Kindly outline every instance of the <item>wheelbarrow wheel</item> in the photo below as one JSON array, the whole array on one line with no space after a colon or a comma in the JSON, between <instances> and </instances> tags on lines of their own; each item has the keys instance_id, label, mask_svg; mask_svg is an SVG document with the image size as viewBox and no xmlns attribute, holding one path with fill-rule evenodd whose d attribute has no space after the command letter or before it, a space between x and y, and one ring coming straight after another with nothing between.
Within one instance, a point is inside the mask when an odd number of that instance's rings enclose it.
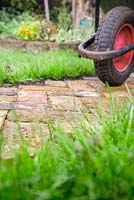
<instances>
[{"instance_id":1,"label":"wheelbarrow wheel","mask_svg":"<svg viewBox=\"0 0 134 200\"><path fill-rule=\"evenodd\" d=\"M116 50L125 46L133 42L134 42L134 11L131 9L127 7L120 6L112 9L107 13L104 19L98 29L96 35L94 45L95 51L101 51ZM120 85L128 78L131 73L134 66L134 52L133 50L122 56L108 60L98 61L94 60L95 64L96 73L101 80L105 83L106 83L107 81L110 86L116 86Z\"/></svg>"}]
</instances>

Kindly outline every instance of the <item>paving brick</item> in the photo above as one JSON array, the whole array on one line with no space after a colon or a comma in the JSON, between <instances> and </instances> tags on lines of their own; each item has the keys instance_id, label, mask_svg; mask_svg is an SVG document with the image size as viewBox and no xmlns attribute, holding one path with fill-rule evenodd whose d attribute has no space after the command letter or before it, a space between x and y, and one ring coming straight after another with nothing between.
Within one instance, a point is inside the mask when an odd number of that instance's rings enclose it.
<instances>
[{"instance_id":1,"label":"paving brick","mask_svg":"<svg viewBox=\"0 0 134 200\"><path fill-rule=\"evenodd\" d=\"M0 111L0 117L5 117L7 115L7 111L1 110Z\"/></svg>"},{"instance_id":2,"label":"paving brick","mask_svg":"<svg viewBox=\"0 0 134 200\"><path fill-rule=\"evenodd\" d=\"M12 96L17 95L18 88L16 87L10 87L12 86L8 87L4 86L0 86L0 95L3 94L3 95L7 95Z\"/></svg>"},{"instance_id":3,"label":"paving brick","mask_svg":"<svg viewBox=\"0 0 134 200\"><path fill-rule=\"evenodd\" d=\"M0 87L0 104L2 105L3 103L3 105L8 104L12 102L15 102L17 99L17 88L12 87L14 88L6 87ZM0 110L2 110L2 106L1 107L0 105Z\"/></svg>"},{"instance_id":4,"label":"paving brick","mask_svg":"<svg viewBox=\"0 0 134 200\"><path fill-rule=\"evenodd\" d=\"M59 99L61 96L65 96L80 97L87 97L94 96L92 97L97 96L98 96L98 93L94 91L89 91L83 90L81 91L66 91L68 92L64 91L56 91L58 92L53 91L47 92L50 97L53 96L59 96Z\"/></svg>"},{"instance_id":5,"label":"paving brick","mask_svg":"<svg viewBox=\"0 0 134 200\"><path fill-rule=\"evenodd\" d=\"M4 124L6 116L7 116L8 111L6 111L0 110L0 130L1 130Z\"/></svg>"},{"instance_id":6,"label":"paving brick","mask_svg":"<svg viewBox=\"0 0 134 200\"><path fill-rule=\"evenodd\" d=\"M33 155L36 147L40 148L43 144L43 142L49 138L50 134L49 135L49 130L47 125L42 123L23 123L25 122L18 123L10 122L6 120L5 125L3 131L4 140L1 151L1 157L5 158L9 158L13 157L14 153L14 151L19 150L20 148L21 143L25 141L26 143L30 145L29 147L28 145L28 150L31 156L32 155Z\"/></svg>"},{"instance_id":7,"label":"paving brick","mask_svg":"<svg viewBox=\"0 0 134 200\"><path fill-rule=\"evenodd\" d=\"M9 102L16 101L17 100L17 96L12 96L4 95L0 95L0 102Z\"/></svg>"},{"instance_id":8,"label":"paving brick","mask_svg":"<svg viewBox=\"0 0 134 200\"><path fill-rule=\"evenodd\" d=\"M48 99L47 94L46 92L40 91L34 90L36 91L32 90L34 91L25 90L27 91L23 90L20 90L18 93L17 103L18 102L25 102L34 104L35 102L35 104L39 103L42 104L46 104L48 103Z\"/></svg>"},{"instance_id":9,"label":"paving brick","mask_svg":"<svg viewBox=\"0 0 134 200\"><path fill-rule=\"evenodd\" d=\"M46 80L45 83L46 86L50 86L54 87L52 86L61 87L67 87L67 85L66 81L56 81L50 80Z\"/></svg>"},{"instance_id":10,"label":"paving brick","mask_svg":"<svg viewBox=\"0 0 134 200\"><path fill-rule=\"evenodd\" d=\"M110 93L106 92L108 93L103 93L102 96L106 98L110 98L110 96L120 98L126 98L128 96L128 92L126 91L114 91L116 90L109 92Z\"/></svg>"},{"instance_id":11,"label":"paving brick","mask_svg":"<svg viewBox=\"0 0 134 200\"><path fill-rule=\"evenodd\" d=\"M53 109L56 110L62 110L63 112L66 111L70 110L73 111L78 111L83 108L80 98L76 97L68 96L50 96L49 98Z\"/></svg>"},{"instance_id":12,"label":"paving brick","mask_svg":"<svg viewBox=\"0 0 134 200\"><path fill-rule=\"evenodd\" d=\"M70 81L67 82L70 89L76 92L81 91L86 91L89 92L87 91L94 92L97 90L95 88L89 85L89 81L87 80L75 80L73 81L74 80Z\"/></svg>"},{"instance_id":13,"label":"paving brick","mask_svg":"<svg viewBox=\"0 0 134 200\"><path fill-rule=\"evenodd\" d=\"M39 86L30 85L26 86L19 86L19 90L23 90L36 91L58 91L62 90L69 91L71 90L67 87L60 86L62 87L56 86L48 86L50 85L46 86L48 85L44 86Z\"/></svg>"},{"instance_id":14,"label":"paving brick","mask_svg":"<svg viewBox=\"0 0 134 200\"><path fill-rule=\"evenodd\" d=\"M93 114L98 109L102 109L102 108L107 110L109 106L110 101L108 100L110 99L99 97L99 96L97 97L88 97L90 98L86 97L81 97L81 101L85 107L85 110L88 112Z\"/></svg>"},{"instance_id":15,"label":"paving brick","mask_svg":"<svg viewBox=\"0 0 134 200\"><path fill-rule=\"evenodd\" d=\"M44 110L34 109L32 110L17 110L13 111L11 110L8 114L7 119L10 121L14 121L14 122L18 121L25 122L42 122L47 123L51 121L52 122L59 122L64 120L69 121L75 121L76 116L82 115L81 114L81 112L77 112L67 111L62 112L61 110L46 109Z\"/></svg>"},{"instance_id":16,"label":"paving brick","mask_svg":"<svg viewBox=\"0 0 134 200\"><path fill-rule=\"evenodd\" d=\"M31 143L32 141L32 146L34 141L36 145L41 144L42 144L43 139L48 138L49 136L49 130L47 125L45 124L36 122L32 123L19 122L15 123L16 122L10 122L7 120L6 119L5 125L3 130L5 143L8 144L13 144L20 143L22 140L23 139L30 142Z\"/></svg>"},{"instance_id":17,"label":"paving brick","mask_svg":"<svg viewBox=\"0 0 134 200\"><path fill-rule=\"evenodd\" d=\"M48 104L44 104L34 103L35 104L31 103L19 102L13 102L9 103L5 102L7 103L0 103L0 110L31 110L36 109L40 109L44 110L42 109L46 109L50 106Z\"/></svg>"}]
</instances>

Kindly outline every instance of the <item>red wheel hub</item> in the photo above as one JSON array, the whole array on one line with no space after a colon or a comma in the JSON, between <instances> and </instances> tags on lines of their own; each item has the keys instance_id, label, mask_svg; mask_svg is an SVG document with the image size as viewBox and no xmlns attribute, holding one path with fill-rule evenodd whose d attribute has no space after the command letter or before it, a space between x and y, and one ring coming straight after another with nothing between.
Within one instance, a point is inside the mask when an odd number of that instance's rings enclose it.
<instances>
[{"instance_id":1,"label":"red wheel hub","mask_svg":"<svg viewBox=\"0 0 134 200\"><path fill-rule=\"evenodd\" d=\"M124 24L120 29L117 34L115 38L113 49L116 50L122 48L127 45L134 42L134 29L132 25L130 24ZM115 58L113 58L113 62L115 67L117 71L122 72L126 70L129 66L133 58L134 52L134 51L131 51L127 53L122 56Z\"/></svg>"}]
</instances>

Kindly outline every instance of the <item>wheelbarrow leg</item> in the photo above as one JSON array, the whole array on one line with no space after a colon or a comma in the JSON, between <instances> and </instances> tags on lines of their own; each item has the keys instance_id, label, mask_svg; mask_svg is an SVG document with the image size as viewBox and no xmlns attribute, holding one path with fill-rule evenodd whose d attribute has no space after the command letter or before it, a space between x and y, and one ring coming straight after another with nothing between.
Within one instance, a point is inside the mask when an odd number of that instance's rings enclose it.
<instances>
[{"instance_id":1,"label":"wheelbarrow leg","mask_svg":"<svg viewBox=\"0 0 134 200\"><path fill-rule=\"evenodd\" d=\"M95 7L95 33L97 30L99 25L99 21L100 7L100 0L96 0Z\"/></svg>"}]
</instances>

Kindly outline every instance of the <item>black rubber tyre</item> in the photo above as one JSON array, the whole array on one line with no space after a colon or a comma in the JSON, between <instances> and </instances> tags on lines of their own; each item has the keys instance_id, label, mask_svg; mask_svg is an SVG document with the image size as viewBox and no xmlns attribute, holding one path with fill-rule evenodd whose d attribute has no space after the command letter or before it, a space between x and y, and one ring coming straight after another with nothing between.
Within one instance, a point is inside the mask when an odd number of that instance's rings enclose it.
<instances>
[{"instance_id":1,"label":"black rubber tyre","mask_svg":"<svg viewBox=\"0 0 134 200\"><path fill-rule=\"evenodd\" d=\"M112 50L113 48L115 38L117 34L121 27L125 24L129 24L134 25L134 10L131 9L127 7L119 6L121 7L116 7L110 10L106 15L104 19L98 29L96 35L94 45L95 51L103 51ZM114 64L113 59L101 61L94 61L95 65L96 74L97 74L101 81L105 83L108 82L110 86L116 86L120 85L128 78L131 73L134 66L134 56L131 57L133 57L129 65L125 70L120 72L115 68Z\"/></svg>"}]
</instances>

